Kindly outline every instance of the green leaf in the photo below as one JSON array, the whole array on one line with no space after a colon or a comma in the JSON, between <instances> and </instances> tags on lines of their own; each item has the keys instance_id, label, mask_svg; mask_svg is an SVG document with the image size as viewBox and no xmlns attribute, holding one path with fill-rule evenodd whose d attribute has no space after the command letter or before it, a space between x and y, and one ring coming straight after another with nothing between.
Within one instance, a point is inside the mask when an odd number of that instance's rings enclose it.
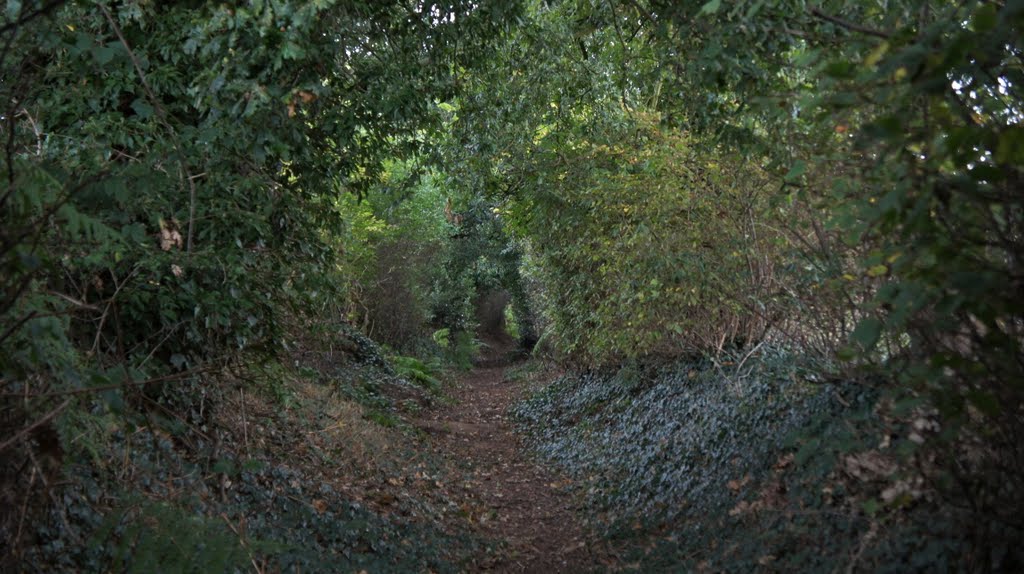
<instances>
[{"instance_id":1,"label":"green leaf","mask_svg":"<svg viewBox=\"0 0 1024 574\"><path fill-rule=\"evenodd\" d=\"M998 23L997 5L990 3L985 3L976 10L971 21L971 26L975 32L986 32L995 28Z\"/></svg>"},{"instance_id":2,"label":"green leaf","mask_svg":"<svg viewBox=\"0 0 1024 574\"><path fill-rule=\"evenodd\" d=\"M242 466L242 470L252 472L258 471L264 468L267 464L263 461L258 459L249 459L244 462Z\"/></svg>"},{"instance_id":3,"label":"green leaf","mask_svg":"<svg viewBox=\"0 0 1024 574\"><path fill-rule=\"evenodd\" d=\"M835 78L851 78L856 68L852 62L845 60L834 60L827 64L824 69L824 73L828 76Z\"/></svg>"},{"instance_id":4,"label":"green leaf","mask_svg":"<svg viewBox=\"0 0 1024 574\"><path fill-rule=\"evenodd\" d=\"M873 67L879 63L888 51L890 47L889 42L881 42L865 59L863 64L867 67Z\"/></svg>"},{"instance_id":5,"label":"green leaf","mask_svg":"<svg viewBox=\"0 0 1024 574\"><path fill-rule=\"evenodd\" d=\"M124 412L124 403L122 389L118 388L116 389L108 389L101 392L100 395L110 411L116 413Z\"/></svg>"},{"instance_id":6,"label":"green leaf","mask_svg":"<svg viewBox=\"0 0 1024 574\"><path fill-rule=\"evenodd\" d=\"M924 398L914 396L909 396L896 400L893 404L892 411L895 416L900 417L908 416L915 409L926 403Z\"/></svg>"},{"instance_id":7,"label":"green leaf","mask_svg":"<svg viewBox=\"0 0 1024 574\"><path fill-rule=\"evenodd\" d=\"M817 452L821 445L820 439L816 438L812 438L802 445L795 455L794 460L795 464L802 466L804 464L809 460L811 456Z\"/></svg>"},{"instance_id":8,"label":"green leaf","mask_svg":"<svg viewBox=\"0 0 1024 574\"><path fill-rule=\"evenodd\" d=\"M700 10L699 14L716 14L721 7L721 0L711 0L704 4Z\"/></svg>"},{"instance_id":9,"label":"green leaf","mask_svg":"<svg viewBox=\"0 0 1024 574\"><path fill-rule=\"evenodd\" d=\"M806 172L807 164L802 160L798 160L793 165L784 178L786 182L790 182L791 183L795 181Z\"/></svg>"},{"instance_id":10,"label":"green leaf","mask_svg":"<svg viewBox=\"0 0 1024 574\"><path fill-rule=\"evenodd\" d=\"M867 317L859 322L851 335L851 341L856 344L864 351L868 351L872 349L879 340L883 328L883 324L881 320L875 317Z\"/></svg>"},{"instance_id":11,"label":"green leaf","mask_svg":"<svg viewBox=\"0 0 1024 574\"><path fill-rule=\"evenodd\" d=\"M147 103L143 99L139 98L132 102L131 106L139 118L144 120L147 119L153 115L154 107Z\"/></svg>"},{"instance_id":12,"label":"green leaf","mask_svg":"<svg viewBox=\"0 0 1024 574\"><path fill-rule=\"evenodd\" d=\"M996 159L998 163L1019 165L1024 164L1024 128L1017 126L1012 126L1005 129L999 136L996 152Z\"/></svg>"},{"instance_id":13,"label":"green leaf","mask_svg":"<svg viewBox=\"0 0 1024 574\"><path fill-rule=\"evenodd\" d=\"M978 391L970 391L967 395L968 400L980 411L984 414L990 416L995 416L1001 411L1001 407L997 398L991 393L984 391L976 390Z\"/></svg>"},{"instance_id":14,"label":"green leaf","mask_svg":"<svg viewBox=\"0 0 1024 574\"><path fill-rule=\"evenodd\" d=\"M114 48L107 46L97 46L92 49L92 53L95 60L99 65L103 66L109 63L114 57L116 51Z\"/></svg>"},{"instance_id":15,"label":"green leaf","mask_svg":"<svg viewBox=\"0 0 1024 574\"><path fill-rule=\"evenodd\" d=\"M230 460L226 459L221 459L216 462L211 468L211 472L216 473L222 473L228 475L232 475L235 471L235 467L234 463Z\"/></svg>"},{"instance_id":16,"label":"green leaf","mask_svg":"<svg viewBox=\"0 0 1024 574\"><path fill-rule=\"evenodd\" d=\"M877 514L881 507L880 503L876 499L872 498L863 502L862 507L865 513L869 516L873 516Z\"/></svg>"},{"instance_id":17,"label":"green leaf","mask_svg":"<svg viewBox=\"0 0 1024 574\"><path fill-rule=\"evenodd\" d=\"M187 362L186 357L180 354L173 354L170 358L170 362L175 368L180 370L183 369Z\"/></svg>"},{"instance_id":18,"label":"green leaf","mask_svg":"<svg viewBox=\"0 0 1024 574\"><path fill-rule=\"evenodd\" d=\"M872 267L867 270L867 275L870 277L877 277L882 276L888 273L888 266L879 264Z\"/></svg>"},{"instance_id":19,"label":"green leaf","mask_svg":"<svg viewBox=\"0 0 1024 574\"><path fill-rule=\"evenodd\" d=\"M22 4L21 0L7 0L5 11L6 16L10 20L15 20L21 12Z\"/></svg>"}]
</instances>

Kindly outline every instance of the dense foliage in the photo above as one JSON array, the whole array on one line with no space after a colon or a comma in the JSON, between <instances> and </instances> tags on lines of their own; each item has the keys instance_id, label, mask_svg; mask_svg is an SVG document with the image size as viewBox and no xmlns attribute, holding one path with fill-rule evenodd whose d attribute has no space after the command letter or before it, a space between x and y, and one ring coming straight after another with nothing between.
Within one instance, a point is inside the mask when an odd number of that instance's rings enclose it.
<instances>
[{"instance_id":1,"label":"dense foliage","mask_svg":"<svg viewBox=\"0 0 1024 574\"><path fill-rule=\"evenodd\" d=\"M431 263L448 232L439 189L415 174L426 136L443 123L437 104L451 97L460 56L491 36L505 18L501 5L492 10L460 3L411 6L401 2L255 2L238 6L205 3L9 2L3 17L0 91L4 100L0 243L2 426L4 564L17 559L36 536L24 523L44 520L51 485L77 464L93 465L103 480L152 497L140 474L113 471L96 463L121 447L110 433L161 432L185 423L182 437L200 469L217 461L220 429L233 382L253 391L280 395L289 368L288 354L313 345L318 334L358 359L362 337L341 324L348 319L403 350L429 335ZM377 410L383 406L363 374L349 387L354 398ZM386 313L387 301L396 299L411 319ZM132 511L123 515L143 524L154 517ZM176 510L143 505L165 519ZM392 414L378 413L370 419L388 423ZM139 545L137 569L145 562ZM372 194L372 203L354 201Z\"/></svg>"},{"instance_id":2,"label":"dense foliage","mask_svg":"<svg viewBox=\"0 0 1024 574\"><path fill-rule=\"evenodd\" d=\"M1022 0L763 0L747 3L695 0L358 1L144 2L39 0L6 3L0 24L0 433L0 501L3 505L4 564L24 554L24 521L52 512L51 487L74 465L84 465L130 492L153 494L96 462L120 448L115 434L187 424L189 441L217 426L225 399L239 388L288 403L282 380L301 371L313 348L351 362L343 392L380 424L393 425L399 404L418 405L418 395L387 400L375 380L400 376L436 391L442 360L467 368L480 342L480 315L488 300L510 300L515 335L527 346L581 370L688 360L743 363L767 352L812 362L819 378L871 389L873 417L930 421L904 443L890 479L969 509L946 517L973 528L972 548L961 566L982 571L1002 564L993 533L1020 531L1024 464L1024 324L1022 254L1024 139L1022 100ZM875 499L882 514L909 511L918 498L900 496ZM217 452L193 445L186 456L201 468ZM173 522L176 510L147 503L139 505ZM815 408L791 396L793 410Z\"/></svg>"},{"instance_id":3,"label":"dense foliage","mask_svg":"<svg viewBox=\"0 0 1024 574\"><path fill-rule=\"evenodd\" d=\"M516 232L527 238L551 334L569 356L586 365L611 365L623 360L740 350L737 361L765 345L819 356L824 377L855 378L882 391L878 417L899 405L940 417L902 450L900 480L923 480L941 496L968 505L977 519L962 518L961 527L976 530L971 569L993 568L999 551L983 542L1020 523L1012 516L1022 503L1019 476L1024 341L1019 297L1021 240L1020 145L1021 25L1024 7L1020 2L765 2L732 4L715 2L546 2L530 11L531 25L512 32L498 58L503 70L480 74L462 112L504 108L500 114L470 114L460 131L475 156L480 185L505 202ZM910 503L904 496L879 500L894 513ZM494 130L494 122L511 122L512 129Z\"/></svg>"},{"instance_id":4,"label":"dense foliage","mask_svg":"<svg viewBox=\"0 0 1024 574\"><path fill-rule=\"evenodd\" d=\"M510 208L513 219L531 240L538 262L540 281L552 293L545 304L563 348L598 361L655 354L665 356L701 352L765 337L769 318L750 309L751 302L769 301L775 287L776 231L762 227L768 208L765 180L735 181L734 160L698 153L684 139L663 133L643 119L610 141L563 142L564 148L553 145L545 167L560 172L553 182L543 184L527 204ZM714 227L700 224L714 220Z\"/></svg>"}]
</instances>

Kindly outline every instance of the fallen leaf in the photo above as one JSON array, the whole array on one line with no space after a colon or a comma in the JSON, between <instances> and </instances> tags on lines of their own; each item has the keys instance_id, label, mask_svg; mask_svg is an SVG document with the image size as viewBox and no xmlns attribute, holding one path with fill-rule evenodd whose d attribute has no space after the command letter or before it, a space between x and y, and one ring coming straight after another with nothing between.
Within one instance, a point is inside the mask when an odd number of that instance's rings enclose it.
<instances>
[{"instance_id":1,"label":"fallen leaf","mask_svg":"<svg viewBox=\"0 0 1024 574\"><path fill-rule=\"evenodd\" d=\"M844 460L844 466L846 471L852 476L862 481L868 481L875 480L886 477L896 472L897 468L896 464L881 454L875 451L869 451L847 456Z\"/></svg>"},{"instance_id":2,"label":"fallen leaf","mask_svg":"<svg viewBox=\"0 0 1024 574\"><path fill-rule=\"evenodd\" d=\"M727 487L734 492L737 492L749 482L751 478L749 474L746 474L743 478L739 480L735 479L728 481Z\"/></svg>"}]
</instances>

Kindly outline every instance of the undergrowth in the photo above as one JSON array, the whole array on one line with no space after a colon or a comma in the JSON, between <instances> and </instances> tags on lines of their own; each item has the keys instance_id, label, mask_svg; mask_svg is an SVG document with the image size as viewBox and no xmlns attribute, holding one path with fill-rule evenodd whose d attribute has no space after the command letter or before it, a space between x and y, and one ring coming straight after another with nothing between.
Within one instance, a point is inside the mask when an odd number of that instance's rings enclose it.
<instances>
[{"instance_id":1,"label":"undergrowth","mask_svg":"<svg viewBox=\"0 0 1024 574\"><path fill-rule=\"evenodd\" d=\"M386 358L377 344L342 325L329 343L342 351L332 354L312 344L296 354L291 363L275 362L209 379L206 384L186 384L131 398L124 404L84 403L63 420L60 432L74 437L75 450L63 454L60 487L48 491L58 504L27 505L17 539L4 544L16 551L20 571L219 572L243 571L328 572L460 571L464 562L485 546L447 516L458 509L445 495L430 488L445 470L420 452L403 416L433 401L441 389L441 364L407 357Z\"/></svg>"},{"instance_id":2,"label":"undergrowth","mask_svg":"<svg viewBox=\"0 0 1024 574\"><path fill-rule=\"evenodd\" d=\"M868 384L819 381L819 367L782 352L766 353L741 365L710 360L682 361L656 368L629 364L617 371L564 375L514 407L513 414L524 425L538 454L568 471L593 512L590 523L621 548L627 562L646 571L831 571L837 567L883 572L963 570L968 543L957 511L943 506L906 465L904 453L914 445L915 422L882 415L886 399ZM1018 560L1010 532L988 558L998 570Z\"/></svg>"}]
</instances>

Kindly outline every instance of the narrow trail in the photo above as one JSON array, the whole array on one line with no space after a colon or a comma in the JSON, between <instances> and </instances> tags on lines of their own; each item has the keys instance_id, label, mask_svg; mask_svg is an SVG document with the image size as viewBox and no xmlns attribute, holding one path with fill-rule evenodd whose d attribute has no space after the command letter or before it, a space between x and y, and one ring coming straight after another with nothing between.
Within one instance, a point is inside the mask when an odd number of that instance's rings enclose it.
<instances>
[{"instance_id":1,"label":"narrow trail","mask_svg":"<svg viewBox=\"0 0 1024 574\"><path fill-rule=\"evenodd\" d=\"M508 418L507 410L522 391L519 386L506 381L504 375L508 363L498 349L458 381L452 392L453 403L432 412L420 425L434 437L432 443L437 454L446 458L463 472L464 511L485 537L505 541L507 549L491 562L477 565L482 572L586 572L601 567L600 558L588 543L573 497L566 488L569 482L550 469L543 467L530 457Z\"/></svg>"}]
</instances>

